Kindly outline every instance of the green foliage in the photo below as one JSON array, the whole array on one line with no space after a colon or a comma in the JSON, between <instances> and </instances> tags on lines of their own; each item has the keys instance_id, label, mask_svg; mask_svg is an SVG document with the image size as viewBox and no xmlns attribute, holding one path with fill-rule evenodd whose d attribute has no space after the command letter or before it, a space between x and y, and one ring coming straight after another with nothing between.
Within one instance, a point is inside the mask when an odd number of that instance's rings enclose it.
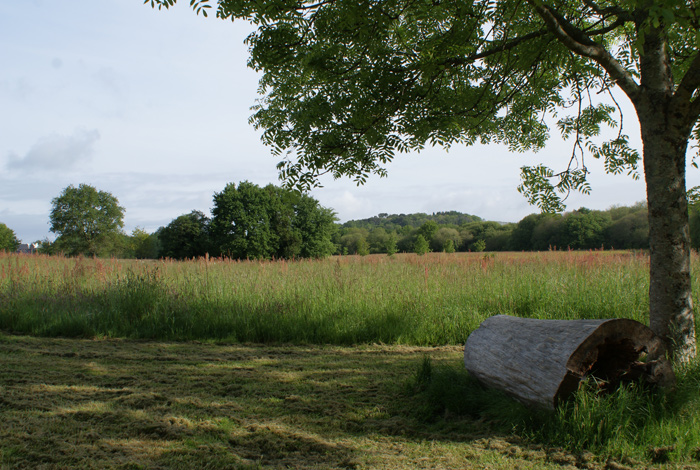
<instances>
[{"instance_id":1,"label":"green foliage","mask_svg":"<svg viewBox=\"0 0 700 470\"><path fill-rule=\"evenodd\" d=\"M577 455L591 452L605 459L644 461L655 463L696 459L700 434L700 412L698 394L700 387L700 366L697 362L679 370L677 390L667 393L634 383L623 384L609 394L601 393L591 379L582 382L580 389L567 401L560 404L555 413L527 408L496 390L483 387L465 371L461 364L453 366L442 365L437 368L426 355L416 368L415 374L407 383L407 393L414 397L416 403L413 413L421 421L433 424L441 421L446 425L452 420L465 416L478 420L491 422L495 429L510 432L514 430L518 435L554 448L564 449Z\"/></svg>"},{"instance_id":2,"label":"green foliage","mask_svg":"<svg viewBox=\"0 0 700 470\"><path fill-rule=\"evenodd\" d=\"M461 243L461 238L458 230L454 228L442 227L437 230L431 241L431 247L432 251L442 251L454 252ZM447 249L448 245L451 247L449 251Z\"/></svg>"},{"instance_id":3,"label":"green foliage","mask_svg":"<svg viewBox=\"0 0 700 470\"><path fill-rule=\"evenodd\" d=\"M20 242L17 238L13 230L8 227L4 223L0 223L0 251L5 251L12 252L16 251L20 244Z\"/></svg>"},{"instance_id":4,"label":"green foliage","mask_svg":"<svg viewBox=\"0 0 700 470\"><path fill-rule=\"evenodd\" d=\"M592 211L584 208L563 214L540 213L528 215L516 224L505 224L489 221L470 221L459 226L437 223L431 229L432 237L428 247L434 252L445 251L449 243L455 251L474 251L476 242L480 240L485 243L483 249L487 251L542 251L560 249L649 249L648 235L649 229L646 203L639 203L632 206L614 206L605 211ZM397 251L412 252L418 235L422 234L421 227L432 226L432 220L423 221L425 214L400 215L402 221L422 221L418 226L396 226L394 217L384 214L368 219L347 222L339 226L336 236L337 253L356 254L361 239L367 241L370 253L388 253L389 240L393 237ZM691 234L695 240L695 221L700 221L700 215L694 215L695 208L691 205ZM381 221L391 221L386 224Z\"/></svg>"},{"instance_id":5,"label":"green foliage","mask_svg":"<svg viewBox=\"0 0 700 470\"><path fill-rule=\"evenodd\" d=\"M454 243L452 239L448 239L443 246L443 251L446 253L454 253L455 251L455 247Z\"/></svg>"},{"instance_id":6,"label":"green foliage","mask_svg":"<svg viewBox=\"0 0 700 470\"><path fill-rule=\"evenodd\" d=\"M447 211L443 212L437 212L430 214L422 213L400 214L392 214L382 213L366 219L352 220L344 223L340 227L347 228L361 228L369 230L373 230L376 228L383 228L388 232L395 231L405 235L401 230L406 229L417 228L430 221L434 222L439 226L451 225L456 226L473 222L481 221L480 217L473 215L461 213L457 211Z\"/></svg>"},{"instance_id":7,"label":"green foliage","mask_svg":"<svg viewBox=\"0 0 700 470\"><path fill-rule=\"evenodd\" d=\"M611 223L609 215L603 213L599 211L592 211L582 208L568 214L564 219L564 230L562 238L562 247L568 247L572 249L587 249L602 248L605 243L605 230Z\"/></svg>"},{"instance_id":8,"label":"green foliage","mask_svg":"<svg viewBox=\"0 0 700 470\"><path fill-rule=\"evenodd\" d=\"M419 234L416 239L414 246L414 252L419 255L424 255L430 251L429 244L422 234Z\"/></svg>"},{"instance_id":9,"label":"green foliage","mask_svg":"<svg viewBox=\"0 0 700 470\"><path fill-rule=\"evenodd\" d=\"M486 247L486 242L482 239L478 240L472 244L471 249L476 252L481 252L485 251Z\"/></svg>"},{"instance_id":10,"label":"green foliage","mask_svg":"<svg viewBox=\"0 0 700 470\"><path fill-rule=\"evenodd\" d=\"M438 224L434 221L430 220L421 225L418 231L420 235L421 235L430 243L438 230Z\"/></svg>"},{"instance_id":11,"label":"green foliage","mask_svg":"<svg viewBox=\"0 0 700 470\"><path fill-rule=\"evenodd\" d=\"M150 234L138 227L133 230L131 237L131 241L134 257L138 259L157 259L160 251L160 242L157 234Z\"/></svg>"},{"instance_id":12,"label":"green foliage","mask_svg":"<svg viewBox=\"0 0 700 470\"><path fill-rule=\"evenodd\" d=\"M342 253L347 254L360 254L361 250L364 254L368 254L371 247L367 241L367 237L369 236L369 231L365 229L355 228L352 228L340 231L342 234L339 239L339 243L342 248Z\"/></svg>"},{"instance_id":13,"label":"green foliage","mask_svg":"<svg viewBox=\"0 0 700 470\"><path fill-rule=\"evenodd\" d=\"M377 9L373 3L345 1L310 2L218 0L217 16L224 19L247 18L259 27L247 40L251 50L250 66L263 74L259 88L264 95L252 119L276 154L284 157L277 167L288 182L306 188L315 185L317 175L350 176L362 184L371 173L385 174L384 166L396 153L421 149L425 146L500 142L517 151L542 149L550 133L543 116L556 117L561 136L572 141L572 155L562 171L556 172L542 165L523 167L521 191L534 204L548 210L562 210L564 197L571 191L590 192L584 152L604 161L605 170L614 174L626 172L637 178L638 155L622 131L622 117L614 98L608 103L593 102L591 95L606 93L614 83L633 100L638 99L638 80L648 69L639 64L663 37L675 86L690 97L696 81L682 79L697 72L697 63L693 62L699 39L695 8L686 2L632 2L608 5L581 1L550 4L539 2L421 2L390 0ZM621 129L611 140L600 142L602 131L604 126ZM152 6L169 7L175 0L151 0ZM204 12L205 0L192 3L195 10Z\"/></svg>"},{"instance_id":14,"label":"green foliage","mask_svg":"<svg viewBox=\"0 0 700 470\"><path fill-rule=\"evenodd\" d=\"M391 256L398 252L397 244L397 240L396 235L392 233L388 237L386 241L385 249L388 256Z\"/></svg>"},{"instance_id":15,"label":"green foliage","mask_svg":"<svg viewBox=\"0 0 700 470\"><path fill-rule=\"evenodd\" d=\"M700 249L700 204L696 203L689 206L689 224L691 243L692 248L696 249Z\"/></svg>"},{"instance_id":16,"label":"green foliage","mask_svg":"<svg viewBox=\"0 0 700 470\"><path fill-rule=\"evenodd\" d=\"M271 185L262 188L245 180L237 186L230 182L222 192L214 194L214 204L210 231L214 254L240 259L303 258L313 258L329 256L335 250L331 240L334 230L335 213L331 210L320 206L316 200L309 196Z\"/></svg>"},{"instance_id":17,"label":"green foliage","mask_svg":"<svg viewBox=\"0 0 700 470\"><path fill-rule=\"evenodd\" d=\"M370 250L369 245L365 239L360 237L357 241L356 250L356 254L361 256L365 256L370 254Z\"/></svg>"},{"instance_id":18,"label":"green foliage","mask_svg":"<svg viewBox=\"0 0 700 470\"><path fill-rule=\"evenodd\" d=\"M50 214L51 232L59 234L52 248L57 252L62 252L71 256L82 254L92 256L107 256L118 252L121 232L123 226L124 208L120 206L116 197L109 193L98 190L91 186L81 183L77 188L71 185L64 189L60 195L52 200L52 209Z\"/></svg>"},{"instance_id":19,"label":"green foliage","mask_svg":"<svg viewBox=\"0 0 700 470\"><path fill-rule=\"evenodd\" d=\"M201 212L196 210L178 217L165 227L159 229L157 236L160 246L159 256L178 259L194 258L204 256L210 250L209 229L209 219Z\"/></svg>"}]
</instances>

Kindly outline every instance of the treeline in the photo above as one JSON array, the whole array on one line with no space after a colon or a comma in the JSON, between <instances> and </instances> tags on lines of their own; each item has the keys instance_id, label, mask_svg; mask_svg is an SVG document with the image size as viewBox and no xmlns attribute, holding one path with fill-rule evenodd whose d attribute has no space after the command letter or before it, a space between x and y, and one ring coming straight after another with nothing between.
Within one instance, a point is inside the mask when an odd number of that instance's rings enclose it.
<instances>
[{"instance_id":1,"label":"treeline","mask_svg":"<svg viewBox=\"0 0 700 470\"><path fill-rule=\"evenodd\" d=\"M430 251L540 251L552 249L648 249L648 225L646 204L640 203L630 207L613 207L605 211L591 210L584 208L562 214L530 214L517 223L501 223L482 220L478 217L454 212L432 214L394 215L381 214L376 217L342 224L334 237L337 254L359 254L405 252L425 252L425 242ZM698 230L700 235L700 210L696 215ZM410 220L414 223L401 223Z\"/></svg>"},{"instance_id":2,"label":"treeline","mask_svg":"<svg viewBox=\"0 0 700 470\"><path fill-rule=\"evenodd\" d=\"M213 195L212 218L196 210L178 217L165 226L150 234L138 228L129 236L122 231L124 210L114 196L87 185L70 186L52 201L51 228L58 236L54 242L44 240L39 251L48 254L80 255L127 258L170 258L181 259L208 256L241 259L319 258L329 256L336 251L331 237L336 230L334 211L321 206L313 197L271 185L263 187L245 181L238 184L230 183L220 192Z\"/></svg>"},{"instance_id":3,"label":"treeline","mask_svg":"<svg viewBox=\"0 0 700 470\"><path fill-rule=\"evenodd\" d=\"M42 241L40 249L42 253L128 258L167 258L182 259L206 256L221 256L239 259L275 259L318 258L332 255L410 252L501 251L538 251L562 249L647 249L649 230L646 205L616 206L604 211L583 208L562 214L530 214L517 223L498 223L455 211L433 213L393 214L383 213L370 218L337 224L334 210L322 207L313 197L271 185L263 187L245 181L238 184L231 183L213 197L213 206L210 217L196 210L178 217L151 234L137 227L130 236L122 231L124 210L114 196L87 185L69 186L52 203L51 230L59 235L54 242ZM700 249L700 204L693 204L689 210L692 248ZM20 242L9 227L0 223L0 250L14 251Z\"/></svg>"}]
</instances>

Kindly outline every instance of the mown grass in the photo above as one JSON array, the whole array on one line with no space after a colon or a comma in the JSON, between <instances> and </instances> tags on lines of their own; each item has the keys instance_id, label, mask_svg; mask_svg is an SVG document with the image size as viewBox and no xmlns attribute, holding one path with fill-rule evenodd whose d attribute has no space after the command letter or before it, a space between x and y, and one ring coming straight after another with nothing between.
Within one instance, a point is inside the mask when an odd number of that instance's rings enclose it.
<instances>
[{"instance_id":1,"label":"mown grass","mask_svg":"<svg viewBox=\"0 0 700 470\"><path fill-rule=\"evenodd\" d=\"M473 253L350 257L338 257L324 260L271 262L214 260L148 262L11 255L0 255L0 328L8 331L45 336L142 338L169 340L210 340L240 342L350 345L362 343L429 345L460 344L485 318L499 313L524 317L561 319L625 317L647 323L648 298L648 258L643 254L624 252L547 252L486 255Z\"/></svg>"},{"instance_id":2,"label":"mown grass","mask_svg":"<svg viewBox=\"0 0 700 470\"><path fill-rule=\"evenodd\" d=\"M427 347L381 345L343 346L226 345L102 339L89 340L0 335L0 467L9 469L100 468L189 468L412 469L416 468L521 469L700 468L700 461L672 449L669 463L653 463L649 447L638 451L598 448L567 449L545 435L558 429L555 414L534 423L537 414L474 382L460 367L462 351L459 346Z\"/></svg>"},{"instance_id":3,"label":"mown grass","mask_svg":"<svg viewBox=\"0 0 700 470\"><path fill-rule=\"evenodd\" d=\"M612 468L637 467L700 468L700 364L678 369L678 388L670 395L631 384L605 397L583 387L572 400L551 414L529 409L480 385L463 369L461 344L483 319L496 314L558 319L626 317L647 323L648 257L641 252L550 252L546 253L446 254L346 257L316 261L242 262L211 260L145 262L0 254L0 331L0 406L0 468L92 467L97 468L525 468ZM696 261L692 277L696 306L698 289ZM90 339L40 339L16 334Z\"/></svg>"}]
</instances>

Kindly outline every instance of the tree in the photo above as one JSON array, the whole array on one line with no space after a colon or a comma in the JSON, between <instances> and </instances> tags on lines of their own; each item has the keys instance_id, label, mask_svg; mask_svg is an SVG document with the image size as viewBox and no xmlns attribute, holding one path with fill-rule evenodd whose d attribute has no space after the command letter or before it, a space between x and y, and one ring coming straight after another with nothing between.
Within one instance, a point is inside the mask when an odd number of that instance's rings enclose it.
<instances>
[{"instance_id":1,"label":"tree","mask_svg":"<svg viewBox=\"0 0 700 470\"><path fill-rule=\"evenodd\" d=\"M21 243L17 238L14 231L8 227L4 223L0 223L0 251L15 252Z\"/></svg>"},{"instance_id":2,"label":"tree","mask_svg":"<svg viewBox=\"0 0 700 470\"><path fill-rule=\"evenodd\" d=\"M160 244L159 256L177 259L183 259L201 257L206 255L210 248L209 233L209 218L204 215L201 211L193 210L192 212L180 216L173 220L165 227L160 228L157 233L157 238Z\"/></svg>"},{"instance_id":3,"label":"tree","mask_svg":"<svg viewBox=\"0 0 700 470\"><path fill-rule=\"evenodd\" d=\"M476 252L481 252L485 251L486 247L486 243L483 239L479 239L471 245L471 249Z\"/></svg>"},{"instance_id":4,"label":"tree","mask_svg":"<svg viewBox=\"0 0 700 470\"><path fill-rule=\"evenodd\" d=\"M414 246L414 252L419 255L423 255L429 252L430 250L428 242L422 234L419 234L416 239Z\"/></svg>"},{"instance_id":5,"label":"tree","mask_svg":"<svg viewBox=\"0 0 700 470\"><path fill-rule=\"evenodd\" d=\"M131 249L135 258L140 259L154 259L158 258L160 247L158 235L154 233L150 234L141 228L137 227L132 232L130 240Z\"/></svg>"},{"instance_id":6,"label":"tree","mask_svg":"<svg viewBox=\"0 0 700 470\"><path fill-rule=\"evenodd\" d=\"M388 256L392 256L398 251L397 242L397 237L396 235L393 231L388 237L386 241L385 248L385 250Z\"/></svg>"},{"instance_id":7,"label":"tree","mask_svg":"<svg viewBox=\"0 0 700 470\"><path fill-rule=\"evenodd\" d=\"M612 222L606 230L606 247L621 249L643 249L649 246L648 236L649 232L648 216L646 206L636 206L625 209L630 209L623 215L617 218L619 210L615 207L611 211ZM691 218L691 241L692 239L692 220Z\"/></svg>"},{"instance_id":8,"label":"tree","mask_svg":"<svg viewBox=\"0 0 700 470\"><path fill-rule=\"evenodd\" d=\"M426 241L431 242L435 234L438 230L438 225L434 220L429 220L421 225L418 231L419 234L423 235Z\"/></svg>"},{"instance_id":9,"label":"tree","mask_svg":"<svg viewBox=\"0 0 700 470\"><path fill-rule=\"evenodd\" d=\"M568 213L564 218L564 238L562 247L568 247L572 249L593 249L600 248L604 245L605 235L605 231L610 223L610 215L599 211L594 211L584 208L580 208L579 210Z\"/></svg>"},{"instance_id":10,"label":"tree","mask_svg":"<svg viewBox=\"0 0 700 470\"><path fill-rule=\"evenodd\" d=\"M299 234L301 241L298 252L294 255L303 258L323 258L333 254L335 247L331 240L336 230L335 220L337 220L335 212L331 209L323 207L311 196L294 192L290 194L294 214L292 222L295 229Z\"/></svg>"},{"instance_id":11,"label":"tree","mask_svg":"<svg viewBox=\"0 0 700 470\"><path fill-rule=\"evenodd\" d=\"M451 252L455 251L456 247L460 245L462 240L457 229L446 227L442 227L436 231L431 240L430 244L433 251L447 251L447 245L451 245Z\"/></svg>"},{"instance_id":12,"label":"tree","mask_svg":"<svg viewBox=\"0 0 700 470\"><path fill-rule=\"evenodd\" d=\"M259 259L309 257L324 257L333 253L334 246L331 240L334 228L335 215L332 210L320 206L318 202L310 196L287 189L280 188L270 184L262 188L245 180L237 186L230 182L221 193L215 193L210 232L214 253L239 259L246 258Z\"/></svg>"},{"instance_id":13,"label":"tree","mask_svg":"<svg viewBox=\"0 0 700 470\"><path fill-rule=\"evenodd\" d=\"M633 105L640 125L649 214L650 264L650 325L680 361L687 361L697 353L689 274L690 252L685 172L688 143L699 139L700 89L700 21L696 1L666 0L532 0L416 1L412 0L354 1L218 0L217 17L248 19L259 27L247 40L251 50L250 66L263 73L259 88L264 95L251 121L263 131L263 141L284 159L277 166L286 182L304 188L316 185L320 175L349 176L362 184L371 173L386 174L384 166L398 152L421 149L427 144L448 147L453 144L502 143L516 151L543 149L549 134L548 119L553 119L564 137L573 140L571 156L561 172L540 165L522 168L521 193L545 210L563 210L562 198L572 190L590 192L584 150L594 157L603 159L607 172L637 175L640 154L629 146L616 93L623 93ZM604 124L619 130L612 139L602 142L599 135ZM207 13L209 0L192 0L195 11ZM177 0L152 0L150 4L168 8Z\"/></svg>"},{"instance_id":14,"label":"tree","mask_svg":"<svg viewBox=\"0 0 700 470\"><path fill-rule=\"evenodd\" d=\"M59 234L52 248L57 252L62 252L71 256L81 254L92 256L104 256L113 254L118 248L119 238L123 226L124 208L120 206L117 198L108 192L100 191L91 186L81 183L76 189L72 184L64 189L60 195L52 200L52 209L50 215L50 231Z\"/></svg>"}]
</instances>

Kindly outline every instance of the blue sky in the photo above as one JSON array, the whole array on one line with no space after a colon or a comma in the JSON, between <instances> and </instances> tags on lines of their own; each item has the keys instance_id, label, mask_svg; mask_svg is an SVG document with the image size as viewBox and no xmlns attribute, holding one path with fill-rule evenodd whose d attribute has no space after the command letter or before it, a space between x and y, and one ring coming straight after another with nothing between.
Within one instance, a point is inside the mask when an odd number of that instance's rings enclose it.
<instances>
[{"instance_id":1,"label":"blue sky","mask_svg":"<svg viewBox=\"0 0 700 470\"><path fill-rule=\"evenodd\" d=\"M0 221L11 227L24 243L50 237L48 217L52 199L70 184L86 183L115 195L126 209L126 232L138 226L150 232L195 209L210 213L213 193L222 190L227 183L247 180L261 185L278 183L275 157L260 142L258 133L247 123L257 96L257 74L246 67L248 53L243 41L252 30L246 22L233 23L194 15L184 0L171 10L158 12L139 0L0 0ZM436 147L418 154L400 155L388 166L389 178L373 177L359 188L352 181L323 179L324 187L311 193L323 205L334 209L341 221L368 217L381 213L433 212L455 210L498 221L517 221L536 210L516 190L522 165L544 162L562 170L571 146L553 139L546 149L536 154L511 154L501 146L454 147L448 152ZM625 176L606 176L600 163L590 159L592 196L573 195L567 202L570 210L582 206L598 209L645 200L644 183ZM638 142L633 113L627 112L626 131ZM700 172L689 170L689 186L700 185Z\"/></svg>"}]
</instances>

